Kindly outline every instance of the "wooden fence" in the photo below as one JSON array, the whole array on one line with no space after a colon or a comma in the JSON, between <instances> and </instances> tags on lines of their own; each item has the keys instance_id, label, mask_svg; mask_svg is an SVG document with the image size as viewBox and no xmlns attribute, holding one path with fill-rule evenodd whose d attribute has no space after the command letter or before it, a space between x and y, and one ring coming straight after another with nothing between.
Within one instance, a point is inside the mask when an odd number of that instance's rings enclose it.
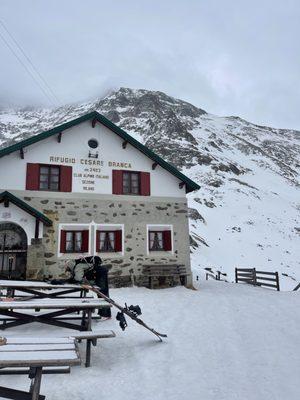
<instances>
[{"instance_id":1,"label":"wooden fence","mask_svg":"<svg viewBox=\"0 0 300 400\"><path fill-rule=\"evenodd\" d=\"M243 282L254 285L259 286L263 286L277 289L277 291L280 291L279 276L278 272L274 272L260 271L253 268L248 269L242 268L235 268L235 283Z\"/></svg>"},{"instance_id":2,"label":"wooden fence","mask_svg":"<svg viewBox=\"0 0 300 400\"><path fill-rule=\"evenodd\" d=\"M226 276L228 275L225 273L223 273L220 271L219 270L214 273L213 272L211 269L212 268L204 268L207 270L206 275L206 279L207 281L210 277L211 278L215 280L224 280L220 278L222 277L221 276L227 277Z\"/></svg>"}]
</instances>

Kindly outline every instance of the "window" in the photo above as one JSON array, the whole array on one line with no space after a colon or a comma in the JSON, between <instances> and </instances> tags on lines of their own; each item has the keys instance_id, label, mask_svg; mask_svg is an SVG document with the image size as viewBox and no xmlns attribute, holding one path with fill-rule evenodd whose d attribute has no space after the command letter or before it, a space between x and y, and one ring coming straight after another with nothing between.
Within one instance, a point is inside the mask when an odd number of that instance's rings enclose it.
<instances>
[{"instance_id":1,"label":"window","mask_svg":"<svg viewBox=\"0 0 300 400\"><path fill-rule=\"evenodd\" d=\"M160 251L164 250L163 232L151 231L149 233L149 250L152 251Z\"/></svg>"},{"instance_id":2,"label":"window","mask_svg":"<svg viewBox=\"0 0 300 400\"><path fill-rule=\"evenodd\" d=\"M40 166L39 181L39 189L42 190L57 191L59 190L60 178L60 168L57 166L47 166L42 165Z\"/></svg>"},{"instance_id":3,"label":"window","mask_svg":"<svg viewBox=\"0 0 300 400\"><path fill-rule=\"evenodd\" d=\"M132 172L124 171L123 174L123 194L132 194L139 195L140 193L140 174L137 172Z\"/></svg>"},{"instance_id":4,"label":"window","mask_svg":"<svg viewBox=\"0 0 300 400\"><path fill-rule=\"evenodd\" d=\"M95 139L89 139L88 142L88 146L93 149L96 149L98 146L99 145L97 140Z\"/></svg>"},{"instance_id":5,"label":"window","mask_svg":"<svg viewBox=\"0 0 300 400\"><path fill-rule=\"evenodd\" d=\"M70 232L66 232L66 252L81 252L82 250L82 231L68 231Z\"/></svg>"},{"instance_id":6,"label":"window","mask_svg":"<svg viewBox=\"0 0 300 400\"><path fill-rule=\"evenodd\" d=\"M27 163L26 180L26 190L40 190L53 191L68 192L72 192L72 183L73 177L72 166L62 165L50 165L34 163Z\"/></svg>"},{"instance_id":7,"label":"window","mask_svg":"<svg viewBox=\"0 0 300 400\"><path fill-rule=\"evenodd\" d=\"M99 237L99 251L102 252L111 252L115 251L115 232L100 232Z\"/></svg>"},{"instance_id":8,"label":"window","mask_svg":"<svg viewBox=\"0 0 300 400\"><path fill-rule=\"evenodd\" d=\"M60 243L60 252L63 253L85 253L89 251L89 230L61 230Z\"/></svg>"},{"instance_id":9,"label":"window","mask_svg":"<svg viewBox=\"0 0 300 400\"><path fill-rule=\"evenodd\" d=\"M165 230L161 231L149 230L149 251L171 251L172 249L172 237L171 230Z\"/></svg>"},{"instance_id":10,"label":"window","mask_svg":"<svg viewBox=\"0 0 300 400\"><path fill-rule=\"evenodd\" d=\"M150 196L150 173L148 172L131 171L119 170L112 170L112 193L119 195L133 195Z\"/></svg>"},{"instance_id":11,"label":"window","mask_svg":"<svg viewBox=\"0 0 300 400\"><path fill-rule=\"evenodd\" d=\"M107 231L101 230L97 232L96 238L97 242L96 247L98 252L121 252L122 250L122 230L115 230Z\"/></svg>"}]
</instances>

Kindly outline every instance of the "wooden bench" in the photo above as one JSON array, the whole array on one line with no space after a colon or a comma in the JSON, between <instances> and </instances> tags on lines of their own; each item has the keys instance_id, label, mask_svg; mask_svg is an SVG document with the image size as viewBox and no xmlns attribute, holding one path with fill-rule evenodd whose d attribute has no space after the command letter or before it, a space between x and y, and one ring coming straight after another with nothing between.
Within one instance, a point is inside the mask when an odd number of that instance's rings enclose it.
<instances>
[{"instance_id":1,"label":"wooden bench","mask_svg":"<svg viewBox=\"0 0 300 400\"><path fill-rule=\"evenodd\" d=\"M100 339L112 338L116 337L116 335L114 331L108 330L106 331L94 331L78 333L71 336L73 338L78 341L86 340L86 356L85 367L90 367L91 363L91 345L96 346L97 344L97 340Z\"/></svg>"},{"instance_id":2,"label":"wooden bench","mask_svg":"<svg viewBox=\"0 0 300 400\"><path fill-rule=\"evenodd\" d=\"M6 280L0 280L0 291L5 290L9 297L15 297L15 293L18 292L22 293L19 297L38 298L71 298L86 297L88 292L84 289L78 284L51 284L46 282L32 281ZM69 295L71 294L76 294L76 297Z\"/></svg>"},{"instance_id":3,"label":"wooden bench","mask_svg":"<svg viewBox=\"0 0 300 400\"><path fill-rule=\"evenodd\" d=\"M143 275L149 279L149 287L152 288L155 286L154 281L157 279L158 283L157 287L171 286L175 286L176 284L181 285L186 285L186 279L190 274L186 272L186 268L185 265L177 264L163 264L159 265L143 265ZM166 285L167 278L169 278L172 284Z\"/></svg>"},{"instance_id":4,"label":"wooden bench","mask_svg":"<svg viewBox=\"0 0 300 400\"><path fill-rule=\"evenodd\" d=\"M19 400L44 400L45 396L40 394L41 379L44 373L66 373L70 372L70 367L76 365L80 365L81 361L77 341L73 338L58 338L54 337L50 338L12 337L6 337L6 344L0 345L0 375L28 374L29 379L31 379L31 383L29 391L22 391L11 388L0 386L0 398Z\"/></svg>"},{"instance_id":5,"label":"wooden bench","mask_svg":"<svg viewBox=\"0 0 300 400\"><path fill-rule=\"evenodd\" d=\"M52 299L40 299L40 298L23 301L18 300L14 301L9 299L4 301L0 301L0 315L14 318L11 321L3 323L0 327L1 330L34 322L37 322L80 331L91 331L92 312L101 308L110 306L108 303L101 299L87 299L78 297L77 299L54 298ZM73 314L76 312L82 312L81 322L80 324L76 324L64 321L57 318L67 315ZM44 312L47 310L52 310L52 312ZM36 310L33 315L32 310Z\"/></svg>"},{"instance_id":6,"label":"wooden bench","mask_svg":"<svg viewBox=\"0 0 300 400\"><path fill-rule=\"evenodd\" d=\"M72 341L80 342L85 339L86 341L85 367L90 367L91 363L91 345L96 346L99 339L113 338L117 336L114 331L110 330L103 330L99 331L90 331L78 333L71 334L68 336L64 336L60 338L34 337L7 337L8 344L19 343L25 343L26 346L32 343L40 343L44 344L50 342L55 344L54 347L58 344L63 344L64 342L69 343L70 339ZM55 369L53 373L67 373L70 371L66 368L58 368L60 369ZM17 370L14 370L14 374L27 374L28 370L21 368ZM52 373L52 368L48 368L43 371L44 374L48 374ZM2 371L2 375L13 374L9 371L5 372Z\"/></svg>"}]
</instances>

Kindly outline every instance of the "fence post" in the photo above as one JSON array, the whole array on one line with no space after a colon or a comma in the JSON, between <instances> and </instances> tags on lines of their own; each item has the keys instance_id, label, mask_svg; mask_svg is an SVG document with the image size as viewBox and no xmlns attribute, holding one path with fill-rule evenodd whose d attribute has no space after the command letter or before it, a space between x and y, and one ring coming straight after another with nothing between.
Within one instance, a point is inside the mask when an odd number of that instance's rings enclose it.
<instances>
[{"instance_id":1,"label":"fence post","mask_svg":"<svg viewBox=\"0 0 300 400\"><path fill-rule=\"evenodd\" d=\"M237 268L235 268L235 283L238 283L238 279Z\"/></svg>"},{"instance_id":2,"label":"fence post","mask_svg":"<svg viewBox=\"0 0 300 400\"><path fill-rule=\"evenodd\" d=\"M253 285L256 286L257 282L256 269L257 268L253 268L253 273L252 271L253 277Z\"/></svg>"},{"instance_id":3,"label":"fence post","mask_svg":"<svg viewBox=\"0 0 300 400\"><path fill-rule=\"evenodd\" d=\"M280 291L279 279L279 275L277 271L276 274L275 272L276 277L277 291Z\"/></svg>"}]
</instances>

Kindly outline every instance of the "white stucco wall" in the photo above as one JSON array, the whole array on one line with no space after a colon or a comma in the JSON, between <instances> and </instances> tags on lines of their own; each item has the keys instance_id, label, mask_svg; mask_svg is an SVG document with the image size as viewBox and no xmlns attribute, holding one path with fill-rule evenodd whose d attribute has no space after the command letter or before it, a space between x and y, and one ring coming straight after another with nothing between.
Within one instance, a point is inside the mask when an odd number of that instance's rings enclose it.
<instances>
[{"instance_id":1,"label":"white stucco wall","mask_svg":"<svg viewBox=\"0 0 300 400\"><path fill-rule=\"evenodd\" d=\"M31 239L35 237L35 218L23 210L11 203L10 202L9 207L4 207L4 203L0 203L0 224L3 222L15 223L22 227L26 231L28 245L32 244L31 243ZM43 225L44 224L40 223L39 230L39 238L41 238L43 234Z\"/></svg>"},{"instance_id":2,"label":"white stucco wall","mask_svg":"<svg viewBox=\"0 0 300 400\"><path fill-rule=\"evenodd\" d=\"M23 161L18 151L0 159L0 190L25 190L26 178L26 163L38 163L68 165L73 166L73 193L112 194L112 169L151 172L151 196L170 197L185 197L185 188L179 189L180 180L159 166L152 170L153 161L129 144L123 150L122 145L123 139L98 122L93 129L90 120L63 132L61 144L57 140L57 135L30 146L24 149L25 157ZM99 147L95 150L90 149L87 143L90 138L98 139ZM99 159L88 158L89 150L93 152L99 151ZM124 163L128 167L114 166L109 166L109 162ZM87 163L95 161L96 165L90 167ZM93 185L82 181L94 181ZM89 174L93 174L94 178L88 178ZM62 156L63 161L55 159Z\"/></svg>"}]
</instances>

